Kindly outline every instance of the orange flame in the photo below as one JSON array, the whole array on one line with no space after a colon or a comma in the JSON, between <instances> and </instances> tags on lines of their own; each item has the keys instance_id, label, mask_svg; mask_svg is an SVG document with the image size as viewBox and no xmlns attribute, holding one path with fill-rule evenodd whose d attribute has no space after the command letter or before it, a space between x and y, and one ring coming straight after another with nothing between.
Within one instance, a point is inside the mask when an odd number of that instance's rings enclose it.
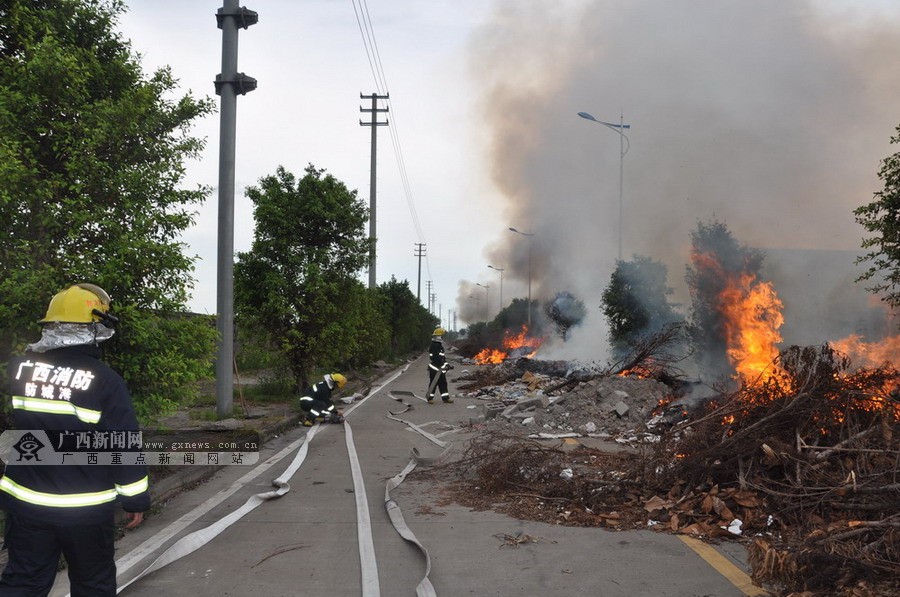
<instances>
[{"instance_id":1,"label":"orange flame","mask_svg":"<svg viewBox=\"0 0 900 597\"><path fill-rule=\"evenodd\" d=\"M779 331L784 322L782 313L783 305L772 284L758 280L755 274L747 273L728 272L722 266L715 255L708 253L693 253L692 260L699 269L713 270L717 276L724 281L724 288L717 297L717 307L724 320L724 331L727 355L738 375L746 383L757 384L773 377L783 381L786 377L782 372L773 369L772 365L779 354L778 343L783 341Z\"/></svg>"},{"instance_id":2,"label":"orange flame","mask_svg":"<svg viewBox=\"0 0 900 597\"><path fill-rule=\"evenodd\" d=\"M501 363L508 357L510 352L518 349L527 348L532 349L528 354L523 356L533 357L537 350L542 345L544 338L528 337L528 328L524 324L518 334L512 335L510 331L505 332L502 344L504 350L489 348L485 348L473 357L473 360L479 364L497 364Z\"/></svg>"},{"instance_id":3,"label":"orange flame","mask_svg":"<svg viewBox=\"0 0 900 597\"><path fill-rule=\"evenodd\" d=\"M692 259L698 268L710 270L725 284L717 299L716 309L723 317L727 356L744 383L755 387L773 381L790 392L789 376L777 364L776 360L780 352L777 346L782 340L779 330L784 323L783 305L771 283L758 280L754 274L746 273L739 274L727 272L712 254L693 254ZM829 342L834 349L847 355L857 367L879 368L892 365L900 354L900 336L893 336L879 342L867 343L857 334L844 339ZM855 407L873 411L888 409L900 421L900 404L888 396L899 388L897 380L887 380L877 395L868 394L854 401ZM831 416L837 423L844 419L843 412L836 408ZM735 416L729 415L722 420L723 426L735 422ZM828 433L827 427L822 427L822 434ZM846 380L851 380L853 375L847 374Z\"/></svg>"},{"instance_id":4,"label":"orange flame","mask_svg":"<svg viewBox=\"0 0 900 597\"><path fill-rule=\"evenodd\" d=\"M529 337L527 335L528 330L527 326L523 325L519 334L511 336L509 330L504 334L503 346L510 351L525 347L535 349L527 356L533 356L544 341L543 338Z\"/></svg>"},{"instance_id":5,"label":"orange flame","mask_svg":"<svg viewBox=\"0 0 900 597\"><path fill-rule=\"evenodd\" d=\"M893 363L900 353L900 336L889 337L879 342L868 343L863 341L861 336L856 333L845 338L829 342L833 349L846 354L856 366L880 367L887 363Z\"/></svg>"},{"instance_id":6,"label":"orange flame","mask_svg":"<svg viewBox=\"0 0 900 597\"><path fill-rule=\"evenodd\" d=\"M489 348L485 348L472 358L479 364L498 364L503 362L507 356L507 353L499 350Z\"/></svg>"},{"instance_id":7,"label":"orange flame","mask_svg":"<svg viewBox=\"0 0 900 597\"><path fill-rule=\"evenodd\" d=\"M753 383L763 378L768 370L770 377L779 373L770 369L779 352L777 345L782 339L779 330L785 321L782 312L783 305L771 283L758 281L753 274L743 274L736 278L729 279L726 287L719 296L721 311L725 318L725 329L727 348L727 353L739 376L746 381Z\"/></svg>"}]
</instances>

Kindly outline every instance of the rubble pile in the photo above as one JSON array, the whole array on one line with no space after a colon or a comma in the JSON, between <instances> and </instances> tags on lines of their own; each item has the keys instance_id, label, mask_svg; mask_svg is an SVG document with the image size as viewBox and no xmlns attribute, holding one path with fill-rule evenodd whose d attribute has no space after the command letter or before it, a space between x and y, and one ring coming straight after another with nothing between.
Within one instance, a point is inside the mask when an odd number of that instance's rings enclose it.
<instances>
[{"instance_id":1,"label":"rubble pile","mask_svg":"<svg viewBox=\"0 0 900 597\"><path fill-rule=\"evenodd\" d=\"M623 375L614 375L587 367L559 361L545 362L520 358L515 363L483 368L462 378L470 382L460 386L470 396L484 400L486 425L516 424L524 427L523 432L537 436L558 437L562 434L619 438L628 441L636 441L654 432L652 414L673 398L673 389L655 380Z\"/></svg>"},{"instance_id":2,"label":"rubble pile","mask_svg":"<svg viewBox=\"0 0 900 597\"><path fill-rule=\"evenodd\" d=\"M683 419L666 421L660 401L684 400L684 386L674 387L653 379L580 369L560 363L546 364L540 373L533 364L514 363L494 367L495 371L470 374L469 391L485 402L485 422L456 467L460 501L474 505L481 498L512 515L561 524L623 528L648 527L660 531L690 534L705 539L730 538L749 542L754 581L778 595L900 595L900 398L900 373L891 366L850 371L848 360L826 346L818 348L793 347L781 353L780 375L754 385L745 384L733 392L716 394L680 410ZM636 450L614 452L590 448L585 444L570 450L551 438L602 437L635 442Z\"/></svg>"}]
</instances>

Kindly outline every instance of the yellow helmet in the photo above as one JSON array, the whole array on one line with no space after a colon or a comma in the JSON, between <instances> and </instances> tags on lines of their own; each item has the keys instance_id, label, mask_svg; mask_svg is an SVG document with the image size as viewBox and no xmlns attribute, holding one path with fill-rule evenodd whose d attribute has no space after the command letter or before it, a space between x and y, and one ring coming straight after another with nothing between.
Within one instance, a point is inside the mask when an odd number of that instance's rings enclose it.
<instances>
[{"instance_id":1,"label":"yellow helmet","mask_svg":"<svg viewBox=\"0 0 900 597\"><path fill-rule=\"evenodd\" d=\"M347 380L345 376L339 373L332 373L331 378L334 382L338 389L342 389L345 385Z\"/></svg>"},{"instance_id":2,"label":"yellow helmet","mask_svg":"<svg viewBox=\"0 0 900 597\"><path fill-rule=\"evenodd\" d=\"M439 327L434 330L434 331L432 335L435 336L442 336L445 332L444 328Z\"/></svg>"},{"instance_id":3,"label":"yellow helmet","mask_svg":"<svg viewBox=\"0 0 900 597\"><path fill-rule=\"evenodd\" d=\"M52 298L45 316L39 323L63 322L70 323L82 323L105 322L116 319L107 314L109 310L111 298L101 287L91 284L81 283L73 285L58 293Z\"/></svg>"}]
</instances>

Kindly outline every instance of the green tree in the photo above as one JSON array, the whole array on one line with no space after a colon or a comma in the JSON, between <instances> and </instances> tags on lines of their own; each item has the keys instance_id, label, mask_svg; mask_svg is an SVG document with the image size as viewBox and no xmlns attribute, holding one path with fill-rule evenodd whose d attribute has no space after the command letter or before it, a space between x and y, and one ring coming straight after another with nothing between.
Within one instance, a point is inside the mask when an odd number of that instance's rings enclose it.
<instances>
[{"instance_id":1,"label":"green tree","mask_svg":"<svg viewBox=\"0 0 900 597\"><path fill-rule=\"evenodd\" d=\"M872 286L867 288L870 292L878 294L883 293L883 300L894 308L900 307L900 151L889 156L882 161L878 176L884 183L884 188L874 194L874 201L855 210L856 221L862 225L866 231L875 235L864 239L861 246L870 251L858 259L858 263L867 263L871 266L857 281L874 281ZM891 144L900 143L900 125L896 130L897 134L891 138Z\"/></svg>"},{"instance_id":2,"label":"green tree","mask_svg":"<svg viewBox=\"0 0 900 597\"><path fill-rule=\"evenodd\" d=\"M384 320L376 330L370 312L382 308L370 297L365 299L354 276L367 264L370 243L363 232L369 210L340 180L309 164L300 180L279 165L275 174L261 178L257 186L248 188L246 192L254 206L255 231L251 251L240 253L234 269L236 315L243 330L254 330L284 355L291 369L296 392L302 391L312 371L340 366L354 361L362 350L369 350L361 336L376 335L375 344L387 345L389 334Z\"/></svg>"},{"instance_id":3,"label":"green tree","mask_svg":"<svg viewBox=\"0 0 900 597\"><path fill-rule=\"evenodd\" d=\"M493 326L501 337L504 330L518 329L523 326L527 326L529 304L527 299L519 298L513 298L510 303L499 312L492 322ZM536 299L531 302L532 327L529 331L529 335L536 336L544 335L545 322L539 309L539 304Z\"/></svg>"},{"instance_id":4,"label":"green tree","mask_svg":"<svg viewBox=\"0 0 900 597\"><path fill-rule=\"evenodd\" d=\"M622 354L643 337L657 332L667 325L682 319L675 311L677 305L668 302L668 298L674 291L667 283L667 268L663 263L644 256L636 255L632 261L618 261L609 283L603 293L601 307L609 325L609 338L614 351Z\"/></svg>"},{"instance_id":5,"label":"green tree","mask_svg":"<svg viewBox=\"0 0 900 597\"><path fill-rule=\"evenodd\" d=\"M564 291L557 294L552 300L545 303L544 307L544 311L548 319L553 323L563 340L566 339L568 330L572 327L580 324L586 314L586 310L583 302L567 291Z\"/></svg>"},{"instance_id":6,"label":"green tree","mask_svg":"<svg viewBox=\"0 0 900 597\"><path fill-rule=\"evenodd\" d=\"M729 284L746 276L757 278L762 267L764 256L761 251L740 245L725 224L717 221L706 223L698 222L697 229L692 232L691 264L686 267L686 280L692 301L690 334L702 362L714 372L728 371L731 366L727 359L727 344L720 306L720 298Z\"/></svg>"},{"instance_id":7,"label":"green tree","mask_svg":"<svg viewBox=\"0 0 900 597\"><path fill-rule=\"evenodd\" d=\"M432 330L439 324L439 320L425 309L411 291L407 280L398 281L392 276L390 281L381 284L378 288L379 294L384 298L386 307L385 318L389 323L391 330L390 347L392 356L399 356L415 351L425 350L429 347Z\"/></svg>"},{"instance_id":8,"label":"green tree","mask_svg":"<svg viewBox=\"0 0 900 597\"><path fill-rule=\"evenodd\" d=\"M5 240L0 246L0 362L37 335L36 322L53 294L72 282L87 281L101 285L113 298L113 308L124 317L121 331L108 345L107 358L126 378L142 415L172 407L184 393L186 383L209 371L215 336L205 321L179 318L179 333L172 337L168 322L171 313L183 311L192 285L193 258L185 255L179 237L194 221L191 206L203 201L209 189L181 190L185 160L196 158L204 143L190 135L191 122L214 111L213 102L186 96L172 100L177 84L167 67L146 78L130 45L113 29L124 5L117 0L6 0L0 4L0 225ZM163 352L168 356L158 368L153 365Z\"/></svg>"}]
</instances>

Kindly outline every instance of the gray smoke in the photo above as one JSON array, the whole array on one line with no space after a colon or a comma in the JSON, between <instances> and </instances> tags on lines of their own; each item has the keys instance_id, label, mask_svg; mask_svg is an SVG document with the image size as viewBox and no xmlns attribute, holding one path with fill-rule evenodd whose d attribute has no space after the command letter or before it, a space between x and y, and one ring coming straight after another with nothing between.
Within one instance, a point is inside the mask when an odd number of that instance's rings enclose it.
<instances>
[{"instance_id":1,"label":"gray smoke","mask_svg":"<svg viewBox=\"0 0 900 597\"><path fill-rule=\"evenodd\" d=\"M530 269L533 298L544 300L567 288L583 300L589 316L568 343L569 357L596 358L606 350L605 323L598 305L615 263L618 244L620 137L615 131L576 116L582 110L603 121L629 123L630 148L624 158L623 257L638 253L666 263L677 302L687 304L683 276L690 246L690 232L699 220L722 220L742 244L762 248L857 251L865 232L854 222L853 209L869 201L881 185L876 176L880 160L890 153L889 138L900 119L895 103L900 91L896 57L900 55L900 17L896 10L867 15L857 2L762 0L660 0L536 2L495 1L492 16L471 40L471 66L478 88L487 144L484 148L492 179L505 198L507 225L534 233L530 268L527 238L507 231L484 251L488 262L507 267L505 300L524 295ZM461 291L457 305L465 321L469 299Z\"/></svg>"}]
</instances>

